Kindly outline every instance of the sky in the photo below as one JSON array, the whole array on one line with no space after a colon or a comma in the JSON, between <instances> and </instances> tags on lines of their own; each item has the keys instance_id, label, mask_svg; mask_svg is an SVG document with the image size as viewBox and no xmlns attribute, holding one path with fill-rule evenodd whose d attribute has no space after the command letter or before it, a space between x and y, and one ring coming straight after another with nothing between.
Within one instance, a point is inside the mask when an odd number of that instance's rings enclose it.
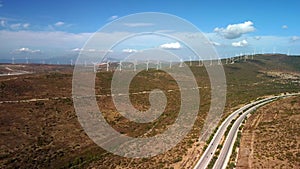
<instances>
[{"instance_id":1,"label":"sky","mask_svg":"<svg viewBox=\"0 0 300 169\"><path fill-rule=\"evenodd\" d=\"M82 1L66 0L62 1L54 0L49 1L31 0L22 1L18 0L0 0L0 59L24 59L24 57L34 59L65 58L76 57L83 48L89 38L101 28L106 26L111 22L117 21L128 15L144 12L158 12L171 14L182 18L196 26L211 42L214 46L220 57L228 57L243 53L270 53L274 52L279 53L289 53L295 55L300 55L300 26L299 22L300 10L300 2L295 0L286 0L266 1L254 0L250 1L234 0L223 1L219 0L210 1L194 0L166 0L162 1L120 0L101 1L97 0ZM168 41L161 39L151 39L154 42L140 43L141 39L136 39L140 47L128 46L121 46L110 51L115 52L115 56L122 53L130 53L139 51L148 48L147 44L156 47L168 50L178 49L179 50L183 49L183 45L172 39ZM131 28L128 31L144 29L147 27L154 27L154 24L144 22L141 20L138 22L127 23L123 26ZM109 41L118 37L113 37L119 30L114 30L111 35L107 34L103 35ZM126 34L126 29L120 29L119 31Z\"/></svg>"}]
</instances>

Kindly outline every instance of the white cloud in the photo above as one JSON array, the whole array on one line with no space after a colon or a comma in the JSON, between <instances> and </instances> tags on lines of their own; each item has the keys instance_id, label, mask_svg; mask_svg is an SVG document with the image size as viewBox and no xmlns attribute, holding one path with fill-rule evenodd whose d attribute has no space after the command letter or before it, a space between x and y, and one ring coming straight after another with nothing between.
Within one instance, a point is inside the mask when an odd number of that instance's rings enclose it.
<instances>
[{"instance_id":1,"label":"white cloud","mask_svg":"<svg viewBox=\"0 0 300 169\"><path fill-rule=\"evenodd\" d=\"M109 16L108 21L111 21L117 19L119 17L116 15L114 15L110 17Z\"/></svg>"},{"instance_id":2,"label":"white cloud","mask_svg":"<svg viewBox=\"0 0 300 169\"><path fill-rule=\"evenodd\" d=\"M22 24L21 23L18 23L10 25L10 28L13 29L19 29L20 28Z\"/></svg>"},{"instance_id":3,"label":"white cloud","mask_svg":"<svg viewBox=\"0 0 300 169\"><path fill-rule=\"evenodd\" d=\"M5 20L1 20L0 24L2 27L6 27L9 26L9 28L13 30L28 29L30 25L29 23L23 23L25 24L19 23L17 23L9 25L7 23Z\"/></svg>"},{"instance_id":4,"label":"white cloud","mask_svg":"<svg viewBox=\"0 0 300 169\"><path fill-rule=\"evenodd\" d=\"M210 42L211 44L215 46L221 46L221 44L217 42L211 41Z\"/></svg>"},{"instance_id":5,"label":"white cloud","mask_svg":"<svg viewBox=\"0 0 300 169\"><path fill-rule=\"evenodd\" d=\"M68 55L75 56L75 51L79 52L86 42L94 33L71 33L60 31L36 31L24 30L14 31L9 29L7 30L0 30L0 42L5 42L0 44L0 55L4 57L10 57L14 55L10 52L21 47L27 47L33 49L39 49L42 51L39 56L38 53L31 55L38 57L60 57ZM216 47L219 51L220 55L234 55L239 48L233 46L232 41L237 46L242 46L249 45L240 49L246 52L253 52L255 48L260 52L264 47L264 51L268 51L272 52L273 46L277 46L277 51L286 52L289 47L292 53L299 53L300 51L297 45L300 40L299 36L291 37L293 36L284 36L280 37L276 36L265 36L261 35L261 39L257 40L252 36L247 36L248 39L244 38L233 40L228 40L223 38L215 33L207 33L204 35L213 42L216 42L222 45ZM126 44L122 44L111 49L122 52L122 49L128 49L123 51L128 52L141 51L135 49L144 49L156 47L166 47L174 49L174 45L170 45L170 41L178 47L184 48L182 43L176 43L176 41L171 41L164 39L151 38L147 40L147 36L140 39L133 39ZM94 35L104 43L98 44L96 39L94 44L84 48L84 52L90 53L94 54L98 56L100 52L108 49L116 42L130 35L130 32L99 32ZM183 40L188 39L187 34L194 34L189 32L175 32L171 35L175 35L182 38ZM185 55L184 50L177 50L173 52L178 52L184 56ZM196 44L192 44L193 45L204 46L208 46L211 44ZM89 52L85 49L96 49L96 52ZM297 42L292 43L292 39ZM241 40L245 39L246 43ZM239 44L238 41L242 41ZM116 51L115 55L118 55ZM201 37L200 33L198 36Z\"/></svg>"},{"instance_id":6,"label":"white cloud","mask_svg":"<svg viewBox=\"0 0 300 169\"><path fill-rule=\"evenodd\" d=\"M74 48L69 51L74 52L84 52L97 53L97 52L102 53L110 53L114 51L112 50L104 50L90 49L78 48Z\"/></svg>"},{"instance_id":7,"label":"white cloud","mask_svg":"<svg viewBox=\"0 0 300 169\"><path fill-rule=\"evenodd\" d=\"M26 48L22 47L24 48L20 48L13 51L12 53L39 53L42 51L40 50L31 50L33 49Z\"/></svg>"},{"instance_id":8,"label":"white cloud","mask_svg":"<svg viewBox=\"0 0 300 169\"><path fill-rule=\"evenodd\" d=\"M283 29L288 29L288 26L287 25L283 25L282 28Z\"/></svg>"},{"instance_id":9,"label":"white cloud","mask_svg":"<svg viewBox=\"0 0 300 169\"><path fill-rule=\"evenodd\" d=\"M248 42L245 40L243 40L238 42L234 42L233 41L232 46L237 47L243 47L248 45Z\"/></svg>"},{"instance_id":10,"label":"white cloud","mask_svg":"<svg viewBox=\"0 0 300 169\"><path fill-rule=\"evenodd\" d=\"M87 49L88 52L97 52L96 49Z\"/></svg>"},{"instance_id":11,"label":"white cloud","mask_svg":"<svg viewBox=\"0 0 300 169\"><path fill-rule=\"evenodd\" d=\"M0 42L4 42L6 43L1 43L0 48L0 54L2 55L6 54L8 57L13 51L18 52L14 49L19 49L24 46L30 47L34 47L36 49L40 49L43 51L43 55L51 56L55 57L56 56L63 56L64 54L68 54L66 50L74 48L78 46L83 46L84 44L93 33L81 33L77 34L58 31L53 32L39 31L28 31L20 30L18 31L0 30ZM25 49L24 49L18 51L27 51Z\"/></svg>"},{"instance_id":12,"label":"white cloud","mask_svg":"<svg viewBox=\"0 0 300 169\"><path fill-rule=\"evenodd\" d=\"M22 25L24 29L25 27L25 29L29 28L30 24L28 23L26 23Z\"/></svg>"},{"instance_id":13,"label":"white cloud","mask_svg":"<svg viewBox=\"0 0 300 169\"><path fill-rule=\"evenodd\" d=\"M139 51L135 49L134 49L123 49L122 52L125 53L134 53Z\"/></svg>"},{"instance_id":14,"label":"white cloud","mask_svg":"<svg viewBox=\"0 0 300 169\"><path fill-rule=\"evenodd\" d=\"M54 24L54 25L58 27L63 26L65 23L61 21L57 22Z\"/></svg>"},{"instance_id":15,"label":"white cloud","mask_svg":"<svg viewBox=\"0 0 300 169\"><path fill-rule=\"evenodd\" d=\"M139 22L141 23L124 23L125 26L130 27L143 27L154 26L154 24L152 23L145 23Z\"/></svg>"},{"instance_id":16,"label":"white cloud","mask_svg":"<svg viewBox=\"0 0 300 169\"><path fill-rule=\"evenodd\" d=\"M255 40L260 40L261 38L261 36L257 36L253 37Z\"/></svg>"},{"instance_id":17,"label":"white cloud","mask_svg":"<svg viewBox=\"0 0 300 169\"><path fill-rule=\"evenodd\" d=\"M6 27L6 21L5 20L1 20L0 23L1 27Z\"/></svg>"},{"instance_id":18,"label":"white cloud","mask_svg":"<svg viewBox=\"0 0 300 169\"><path fill-rule=\"evenodd\" d=\"M73 52L79 52L83 50L82 48L75 48L70 50Z\"/></svg>"},{"instance_id":19,"label":"white cloud","mask_svg":"<svg viewBox=\"0 0 300 169\"><path fill-rule=\"evenodd\" d=\"M167 49L180 49L181 47L180 43L178 42L174 42L176 43L168 43L160 45L160 48Z\"/></svg>"},{"instance_id":20,"label":"white cloud","mask_svg":"<svg viewBox=\"0 0 300 169\"><path fill-rule=\"evenodd\" d=\"M253 25L253 22L249 21L245 21L247 22L236 24L231 24L229 25L225 28L218 28L218 27L214 29L214 31L222 36L227 39L233 39L241 37L244 34L249 33L255 31L255 29Z\"/></svg>"},{"instance_id":21,"label":"white cloud","mask_svg":"<svg viewBox=\"0 0 300 169\"><path fill-rule=\"evenodd\" d=\"M291 39L292 43L293 42L300 40L300 37L298 36L292 36Z\"/></svg>"},{"instance_id":22,"label":"white cloud","mask_svg":"<svg viewBox=\"0 0 300 169\"><path fill-rule=\"evenodd\" d=\"M0 27L1 27L14 30L18 30L23 28L27 29L30 25L29 23L16 23L17 20L15 19L10 18L0 17ZM9 22L11 23L13 24L9 24Z\"/></svg>"}]
</instances>

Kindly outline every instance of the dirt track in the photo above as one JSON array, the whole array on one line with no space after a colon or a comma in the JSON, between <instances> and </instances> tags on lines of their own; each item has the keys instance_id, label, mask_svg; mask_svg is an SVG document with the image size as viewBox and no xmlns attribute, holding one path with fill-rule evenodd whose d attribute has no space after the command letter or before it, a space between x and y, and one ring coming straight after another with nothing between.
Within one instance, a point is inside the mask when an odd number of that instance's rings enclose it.
<instances>
[{"instance_id":1,"label":"dirt track","mask_svg":"<svg viewBox=\"0 0 300 169\"><path fill-rule=\"evenodd\" d=\"M240 151L239 151L237 167L242 169L251 168L296 168L300 166L300 128L300 96L277 101L261 108L251 116L246 123L242 136Z\"/></svg>"}]
</instances>

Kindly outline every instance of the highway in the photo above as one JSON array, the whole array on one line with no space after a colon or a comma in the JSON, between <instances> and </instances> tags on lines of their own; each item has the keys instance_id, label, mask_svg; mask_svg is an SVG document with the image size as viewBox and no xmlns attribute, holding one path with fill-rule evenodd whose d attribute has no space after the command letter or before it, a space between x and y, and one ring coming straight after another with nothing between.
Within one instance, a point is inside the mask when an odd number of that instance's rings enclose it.
<instances>
[{"instance_id":1,"label":"highway","mask_svg":"<svg viewBox=\"0 0 300 169\"><path fill-rule=\"evenodd\" d=\"M240 116L238 118L234 123L227 136L219 155L213 167L213 169L225 169L227 166L231 156L233 148L238 132L240 126L247 115L253 111L254 111L259 107L263 105L267 104L277 99L278 98L282 98L297 95L299 95L299 93L292 93L294 94L290 94L284 95L271 97L268 99L255 105L247 110Z\"/></svg>"},{"instance_id":2,"label":"highway","mask_svg":"<svg viewBox=\"0 0 300 169\"><path fill-rule=\"evenodd\" d=\"M226 168L228 162L230 157L235 140L237 135L238 129L241 124L243 120L249 113L253 111L257 108L274 100L281 97L286 97L295 95L299 95L300 93L293 93L295 94L291 94L279 96L274 96L259 100L248 104L235 111L225 119L219 127L212 140L211 141L203 154L200 159L195 166L194 169L202 169L207 168L215 153L219 144L220 144L222 138L225 132L233 119L234 119L240 114L238 113L242 113L232 126L224 143L222 147L221 151L215 164L213 168L217 169Z\"/></svg>"},{"instance_id":3,"label":"highway","mask_svg":"<svg viewBox=\"0 0 300 169\"><path fill-rule=\"evenodd\" d=\"M246 116L251 112L255 110L259 107L272 101L277 98L273 98L270 100L268 100L255 105L247 110L240 116L238 118L234 123L231 128L227 136L219 155L213 167L215 169L224 169L226 168L232 152L233 148L237 135L239 128Z\"/></svg>"},{"instance_id":4,"label":"highway","mask_svg":"<svg viewBox=\"0 0 300 169\"><path fill-rule=\"evenodd\" d=\"M237 110L227 117L222 123L219 127L212 140L203 154L200 159L195 166L194 169L202 169L206 168L213 157L219 143L220 143L223 136L227 128L230 124L231 121L236 118L239 114L240 113L249 108L264 101L266 101L270 99L271 98L267 98L262 100L261 100L248 104Z\"/></svg>"}]
</instances>

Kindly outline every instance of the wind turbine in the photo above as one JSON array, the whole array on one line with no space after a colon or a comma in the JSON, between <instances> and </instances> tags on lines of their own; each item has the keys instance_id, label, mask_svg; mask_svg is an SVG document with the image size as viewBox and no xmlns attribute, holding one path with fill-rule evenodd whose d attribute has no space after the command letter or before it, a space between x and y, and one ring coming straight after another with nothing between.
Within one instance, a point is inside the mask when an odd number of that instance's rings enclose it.
<instances>
[{"instance_id":1,"label":"wind turbine","mask_svg":"<svg viewBox=\"0 0 300 169\"><path fill-rule=\"evenodd\" d=\"M248 58L248 54L245 54L244 59L245 63L246 62Z\"/></svg>"},{"instance_id":2,"label":"wind turbine","mask_svg":"<svg viewBox=\"0 0 300 169\"><path fill-rule=\"evenodd\" d=\"M133 64L134 70L135 72L137 69L137 60L134 60Z\"/></svg>"},{"instance_id":3,"label":"wind turbine","mask_svg":"<svg viewBox=\"0 0 300 169\"><path fill-rule=\"evenodd\" d=\"M97 71L97 63L96 62L92 62L93 66L94 73L98 72Z\"/></svg>"},{"instance_id":4,"label":"wind turbine","mask_svg":"<svg viewBox=\"0 0 300 169\"><path fill-rule=\"evenodd\" d=\"M230 59L231 61L230 65L231 64L234 64L235 62L234 61L234 57Z\"/></svg>"},{"instance_id":5,"label":"wind turbine","mask_svg":"<svg viewBox=\"0 0 300 169\"><path fill-rule=\"evenodd\" d=\"M26 57L26 64L29 64L28 57Z\"/></svg>"},{"instance_id":6,"label":"wind turbine","mask_svg":"<svg viewBox=\"0 0 300 169\"><path fill-rule=\"evenodd\" d=\"M190 56L189 60L190 64L190 68L192 65L192 60Z\"/></svg>"},{"instance_id":7,"label":"wind turbine","mask_svg":"<svg viewBox=\"0 0 300 169\"><path fill-rule=\"evenodd\" d=\"M123 67L122 62L121 60L118 64L119 64L119 71L122 71L122 65Z\"/></svg>"},{"instance_id":8,"label":"wind turbine","mask_svg":"<svg viewBox=\"0 0 300 169\"><path fill-rule=\"evenodd\" d=\"M290 49L289 48L287 54L289 57L290 53Z\"/></svg>"},{"instance_id":9,"label":"wind turbine","mask_svg":"<svg viewBox=\"0 0 300 169\"><path fill-rule=\"evenodd\" d=\"M72 67L73 63L73 59L70 60L70 64Z\"/></svg>"},{"instance_id":10,"label":"wind turbine","mask_svg":"<svg viewBox=\"0 0 300 169\"><path fill-rule=\"evenodd\" d=\"M184 60L180 59L180 63L179 67L183 67L183 61Z\"/></svg>"},{"instance_id":11,"label":"wind turbine","mask_svg":"<svg viewBox=\"0 0 300 169\"><path fill-rule=\"evenodd\" d=\"M169 68L171 69L172 67L172 60L170 60Z\"/></svg>"},{"instance_id":12,"label":"wind turbine","mask_svg":"<svg viewBox=\"0 0 300 169\"><path fill-rule=\"evenodd\" d=\"M106 64L105 62L106 66L106 71L109 71L109 61L107 60Z\"/></svg>"},{"instance_id":13,"label":"wind turbine","mask_svg":"<svg viewBox=\"0 0 300 169\"><path fill-rule=\"evenodd\" d=\"M157 60L157 65L156 69L158 70L160 66L160 62L161 61Z\"/></svg>"},{"instance_id":14,"label":"wind turbine","mask_svg":"<svg viewBox=\"0 0 300 169\"><path fill-rule=\"evenodd\" d=\"M12 64L15 64L15 59L16 58L12 57Z\"/></svg>"},{"instance_id":15,"label":"wind turbine","mask_svg":"<svg viewBox=\"0 0 300 169\"><path fill-rule=\"evenodd\" d=\"M253 60L254 59L254 55L256 55L256 47L254 51L252 54L251 59Z\"/></svg>"},{"instance_id":16,"label":"wind turbine","mask_svg":"<svg viewBox=\"0 0 300 169\"><path fill-rule=\"evenodd\" d=\"M150 70L149 69L149 60L147 60L146 65L146 71Z\"/></svg>"},{"instance_id":17,"label":"wind turbine","mask_svg":"<svg viewBox=\"0 0 300 169\"><path fill-rule=\"evenodd\" d=\"M200 58L199 56L198 64L199 68L201 66L203 66L203 62Z\"/></svg>"},{"instance_id":18,"label":"wind turbine","mask_svg":"<svg viewBox=\"0 0 300 169\"><path fill-rule=\"evenodd\" d=\"M240 61L243 59L244 53L241 52L238 59Z\"/></svg>"},{"instance_id":19,"label":"wind turbine","mask_svg":"<svg viewBox=\"0 0 300 169\"><path fill-rule=\"evenodd\" d=\"M220 58L218 58L218 65L222 65L222 62Z\"/></svg>"},{"instance_id":20,"label":"wind turbine","mask_svg":"<svg viewBox=\"0 0 300 169\"><path fill-rule=\"evenodd\" d=\"M211 65L212 67L213 63L212 57L210 61L210 67Z\"/></svg>"},{"instance_id":21,"label":"wind turbine","mask_svg":"<svg viewBox=\"0 0 300 169\"><path fill-rule=\"evenodd\" d=\"M163 62L160 62L159 64L159 68L162 69L162 66Z\"/></svg>"}]
</instances>

